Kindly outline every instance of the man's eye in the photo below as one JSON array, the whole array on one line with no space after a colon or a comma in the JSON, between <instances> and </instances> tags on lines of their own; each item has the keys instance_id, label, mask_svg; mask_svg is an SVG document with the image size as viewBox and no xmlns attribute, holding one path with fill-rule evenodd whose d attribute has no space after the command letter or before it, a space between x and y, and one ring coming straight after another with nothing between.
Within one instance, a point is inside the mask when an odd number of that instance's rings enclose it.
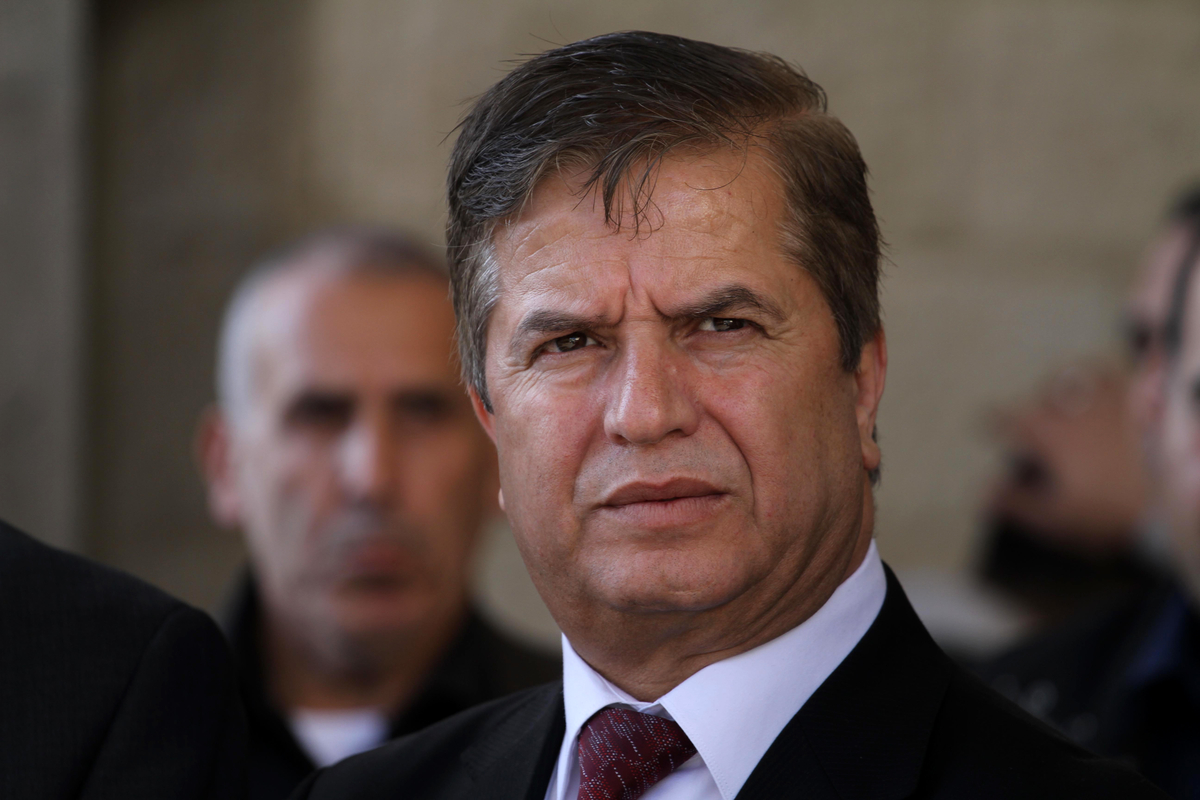
<instances>
[{"instance_id":1,"label":"man's eye","mask_svg":"<svg viewBox=\"0 0 1200 800\"><path fill-rule=\"evenodd\" d=\"M545 347L546 351L551 352L563 353L580 349L590 344L596 344L595 340L581 332L573 332L573 333L551 340Z\"/></svg>"},{"instance_id":2,"label":"man's eye","mask_svg":"<svg viewBox=\"0 0 1200 800\"><path fill-rule=\"evenodd\" d=\"M315 394L309 394L298 397L288 410L287 417L291 424L307 427L319 427L328 428L343 427L348 424L354 412L353 401L349 398L338 396Z\"/></svg>"},{"instance_id":3,"label":"man's eye","mask_svg":"<svg viewBox=\"0 0 1200 800\"><path fill-rule=\"evenodd\" d=\"M747 324L746 320L733 318L720 318L710 317L703 320L698 328L704 331L723 332L736 330L744 328Z\"/></svg>"}]
</instances>

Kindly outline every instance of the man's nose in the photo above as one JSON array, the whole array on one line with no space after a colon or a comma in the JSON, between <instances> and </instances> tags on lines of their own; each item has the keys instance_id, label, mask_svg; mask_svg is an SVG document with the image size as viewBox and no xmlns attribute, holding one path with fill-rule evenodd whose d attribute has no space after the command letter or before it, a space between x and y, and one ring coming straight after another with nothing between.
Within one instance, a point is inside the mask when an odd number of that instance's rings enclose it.
<instances>
[{"instance_id":1,"label":"man's nose","mask_svg":"<svg viewBox=\"0 0 1200 800\"><path fill-rule=\"evenodd\" d=\"M605 415L605 429L609 438L620 443L639 445L655 444L674 433L692 435L700 419L687 382L687 366L681 354L671 352L668 345L654 344L628 348L619 358L617 371L612 377L611 393Z\"/></svg>"},{"instance_id":2,"label":"man's nose","mask_svg":"<svg viewBox=\"0 0 1200 800\"><path fill-rule=\"evenodd\" d=\"M390 426L385 418L366 417L358 420L346 432L342 448L342 483L347 494L355 501L365 500L383 504L390 501L393 492L395 473L394 443Z\"/></svg>"}]
</instances>

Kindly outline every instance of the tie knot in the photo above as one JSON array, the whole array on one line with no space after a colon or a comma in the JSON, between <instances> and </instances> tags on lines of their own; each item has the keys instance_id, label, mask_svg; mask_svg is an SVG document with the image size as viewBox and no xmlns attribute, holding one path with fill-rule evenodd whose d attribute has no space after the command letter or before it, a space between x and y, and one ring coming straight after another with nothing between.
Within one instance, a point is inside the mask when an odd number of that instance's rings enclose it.
<instances>
[{"instance_id":1,"label":"tie knot","mask_svg":"<svg viewBox=\"0 0 1200 800\"><path fill-rule=\"evenodd\" d=\"M697 750L678 724L667 719L623 708L609 707L597 713L584 725L579 738L579 756L581 775L579 800L634 800L694 755Z\"/></svg>"}]
</instances>

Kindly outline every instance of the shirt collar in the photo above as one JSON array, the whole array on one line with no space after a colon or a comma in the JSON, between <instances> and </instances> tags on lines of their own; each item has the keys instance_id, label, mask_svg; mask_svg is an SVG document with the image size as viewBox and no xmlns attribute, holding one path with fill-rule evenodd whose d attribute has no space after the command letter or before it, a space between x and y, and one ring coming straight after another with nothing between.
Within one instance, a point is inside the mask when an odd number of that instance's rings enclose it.
<instances>
[{"instance_id":1,"label":"shirt collar","mask_svg":"<svg viewBox=\"0 0 1200 800\"><path fill-rule=\"evenodd\" d=\"M675 720L689 737L708 768L724 800L733 800L779 733L815 691L854 648L878 615L886 593L886 579L874 540L862 564L809 619L779 637L749 651L711 665L694 674L654 703L639 702L594 671L563 636L564 690L567 735L572 743L587 719L608 705L619 704ZM560 783L568 781L574 747L563 749L557 774Z\"/></svg>"}]
</instances>

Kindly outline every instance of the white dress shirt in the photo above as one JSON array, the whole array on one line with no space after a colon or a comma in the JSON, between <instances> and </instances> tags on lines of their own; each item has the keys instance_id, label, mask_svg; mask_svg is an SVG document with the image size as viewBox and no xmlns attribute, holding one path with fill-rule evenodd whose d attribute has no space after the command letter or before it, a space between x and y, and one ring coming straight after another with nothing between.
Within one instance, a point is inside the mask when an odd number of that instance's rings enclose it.
<instances>
[{"instance_id":1,"label":"white dress shirt","mask_svg":"<svg viewBox=\"0 0 1200 800\"><path fill-rule=\"evenodd\" d=\"M779 733L862 638L880 611L886 592L886 578L873 540L862 564L809 619L779 637L749 651L705 667L653 703L639 702L591 669L563 636L564 691L566 731L545 800L577 800L580 778L577 744L581 728L599 709L616 704L677 721L697 749L697 754L645 793L642 800L733 800Z\"/></svg>"}]
</instances>

